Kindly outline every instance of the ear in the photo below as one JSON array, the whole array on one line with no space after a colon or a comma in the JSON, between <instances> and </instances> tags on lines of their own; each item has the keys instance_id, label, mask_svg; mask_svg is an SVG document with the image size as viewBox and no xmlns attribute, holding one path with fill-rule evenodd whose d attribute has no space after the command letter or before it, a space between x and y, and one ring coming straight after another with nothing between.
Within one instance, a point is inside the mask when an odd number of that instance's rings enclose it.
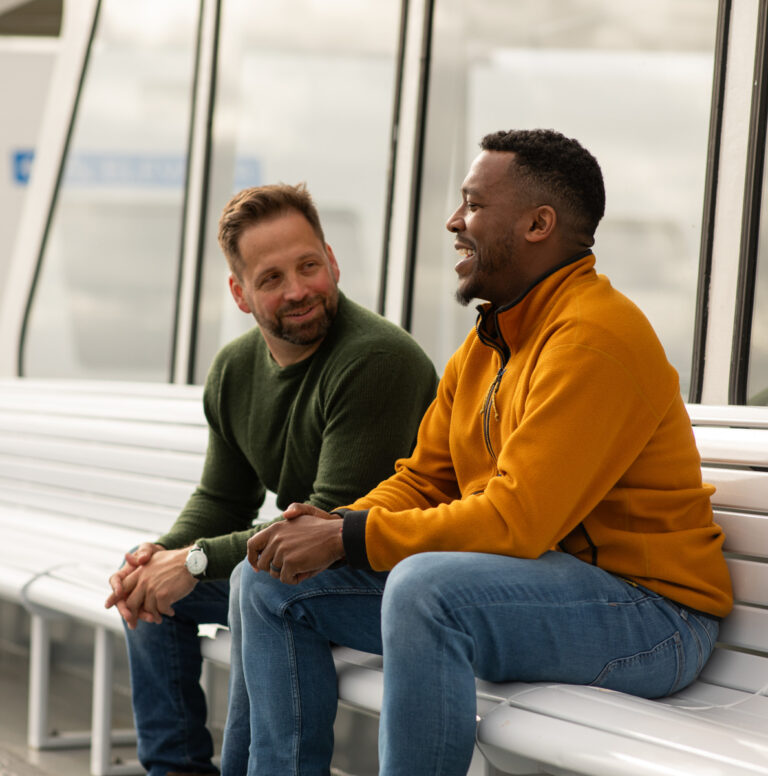
<instances>
[{"instance_id":1,"label":"ear","mask_svg":"<svg viewBox=\"0 0 768 776\"><path fill-rule=\"evenodd\" d=\"M239 309L244 313L251 314L252 311L244 296L242 286L240 282L234 274L230 274L228 279L230 291L233 298Z\"/></svg>"},{"instance_id":2,"label":"ear","mask_svg":"<svg viewBox=\"0 0 768 776\"><path fill-rule=\"evenodd\" d=\"M524 238L530 242L540 242L548 238L554 231L557 224L557 214L553 207L546 205L541 205L531 211L531 218L529 227Z\"/></svg>"},{"instance_id":3,"label":"ear","mask_svg":"<svg viewBox=\"0 0 768 776\"><path fill-rule=\"evenodd\" d=\"M338 284L340 275L340 270L336 259L332 249L330 245L326 243L325 248L329 261L333 277Z\"/></svg>"}]
</instances>

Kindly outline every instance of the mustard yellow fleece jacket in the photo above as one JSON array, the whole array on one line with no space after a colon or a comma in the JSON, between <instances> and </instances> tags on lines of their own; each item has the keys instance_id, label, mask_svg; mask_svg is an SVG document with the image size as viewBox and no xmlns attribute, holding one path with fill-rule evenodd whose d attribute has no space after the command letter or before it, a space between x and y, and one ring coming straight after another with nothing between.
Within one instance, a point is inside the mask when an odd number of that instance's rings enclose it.
<instances>
[{"instance_id":1,"label":"mustard yellow fleece jacket","mask_svg":"<svg viewBox=\"0 0 768 776\"><path fill-rule=\"evenodd\" d=\"M342 537L350 565L387 571L405 557L424 551L469 551L535 558L551 548L565 551L691 608L722 617L733 607L730 580L722 552L723 532L713 521L710 497L714 488L702 483L699 456L679 387L679 380L649 322L639 309L594 270L595 255L581 255L556 268L516 301L500 309L481 308L477 327L448 362L436 396L423 418L413 455L397 461L394 475L346 508Z\"/></svg>"}]
</instances>

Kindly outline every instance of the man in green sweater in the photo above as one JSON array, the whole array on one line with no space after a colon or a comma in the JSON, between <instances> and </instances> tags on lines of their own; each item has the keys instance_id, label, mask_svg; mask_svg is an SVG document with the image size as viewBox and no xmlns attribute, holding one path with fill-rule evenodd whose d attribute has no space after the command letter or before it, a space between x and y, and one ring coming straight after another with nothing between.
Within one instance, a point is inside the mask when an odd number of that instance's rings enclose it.
<instances>
[{"instance_id":1,"label":"man in green sweater","mask_svg":"<svg viewBox=\"0 0 768 776\"><path fill-rule=\"evenodd\" d=\"M339 268L331 248L325 240L317 211L306 188L278 185L247 189L233 197L224 210L219 227L219 241L230 268L229 288L239 309L255 318L257 326L224 347L214 359L205 387L204 406L209 426L208 450L200 484L168 533L126 554L126 564L109 579L113 591L105 605L116 606L125 620L140 760L151 776L185 773L214 773L212 740L206 726L206 706L199 682L201 659L196 629L200 623L227 623L230 572L246 555L247 542L267 490L275 492L280 510L297 500L326 510L354 500L390 474L396 459L411 453L420 419L434 395L437 381L433 365L412 338L400 328L350 301L338 290Z\"/></svg>"}]
</instances>

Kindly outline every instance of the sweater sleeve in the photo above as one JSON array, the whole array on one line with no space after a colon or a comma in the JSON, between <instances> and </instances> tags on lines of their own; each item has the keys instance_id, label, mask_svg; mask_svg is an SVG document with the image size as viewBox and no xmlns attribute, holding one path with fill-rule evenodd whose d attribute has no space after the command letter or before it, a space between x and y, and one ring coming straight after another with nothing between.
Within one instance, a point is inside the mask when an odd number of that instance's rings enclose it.
<instances>
[{"instance_id":1,"label":"sweater sleeve","mask_svg":"<svg viewBox=\"0 0 768 776\"><path fill-rule=\"evenodd\" d=\"M156 541L169 549L184 547L196 542L202 546L208 557L207 577L213 579L228 577L235 565L245 556L247 539L257 530L252 524L265 497L266 490L242 452L225 438L221 426L218 369L213 365L204 394L204 407L209 426L208 445L200 483L187 502L171 529Z\"/></svg>"},{"instance_id":2,"label":"sweater sleeve","mask_svg":"<svg viewBox=\"0 0 768 776\"><path fill-rule=\"evenodd\" d=\"M534 558L551 548L572 531L616 483L649 440L660 421L664 408L652 406L631 374L619 361L600 351L581 346L553 347L541 358L532 377L521 422L504 441L498 456L498 476L492 477L483 491L428 506L410 496L435 480L432 452L445 442L445 417L438 413L425 420L414 455L387 483L352 505L353 512L345 514L345 548L353 536L364 535L365 549L352 552L361 565L384 571L411 554L427 551L472 551ZM672 402L676 381L671 379L663 391ZM438 472L446 462L437 458Z\"/></svg>"},{"instance_id":3,"label":"sweater sleeve","mask_svg":"<svg viewBox=\"0 0 768 776\"><path fill-rule=\"evenodd\" d=\"M324 426L316 476L308 502L327 510L349 502L372 488L392 473L396 459L409 455L414 446L419 421L434 396L437 379L433 366L420 349L393 351L383 349L370 351L355 358L338 372L329 375L322 391Z\"/></svg>"},{"instance_id":4,"label":"sweater sleeve","mask_svg":"<svg viewBox=\"0 0 768 776\"><path fill-rule=\"evenodd\" d=\"M425 509L460 498L449 443L451 414L458 371L456 353L449 361L437 388L436 398L427 410L419 428L416 447L411 458L398 460L393 474L364 496L357 499L345 508L354 511L366 511L375 505L396 512L405 505Z\"/></svg>"}]
</instances>

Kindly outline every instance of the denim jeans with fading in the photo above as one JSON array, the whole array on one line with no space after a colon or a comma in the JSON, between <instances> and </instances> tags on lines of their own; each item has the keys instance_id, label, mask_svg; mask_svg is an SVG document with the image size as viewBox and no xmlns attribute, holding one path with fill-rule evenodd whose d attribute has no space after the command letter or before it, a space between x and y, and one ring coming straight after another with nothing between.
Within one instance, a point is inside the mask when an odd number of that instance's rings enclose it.
<instances>
[{"instance_id":1,"label":"denim jeans with fading","mask_svg":"<svg viewBox=\"0 0 768 776\"><path fill-rule=\"evenodd\" d=\"M133 707L138 739L137 747L139 760L150 776L165 776L168 772L195 773L219 773L211 762L213 754L213 742L206 725L207 708L203 692L199 683L202 662L198 635L198 623L227 624L229 585L227 581L199 582L188 596L173 605L175 616L164 617L161 625L139 621L134 631L125 628L131 677Z\"/></svg>"},{"instance_id":2,"label":"denim jeans with fading","mask_svg":"<svg viewBox=\"0 0 768 776\"><path fill-rule=\"evenodd\" d=\"M328 776L330 769L337 690L331 643L384 655L384 695L379 734L380 776L464 776L471 762L476 726L475 677L493 681L550 681L601 686L651 698L676 692L696 678L711 653L718 632L719 620L696 613L564 553L549 552L534 560L478 553L437 552L415 555L399 563L389 575L343 568L326 571L293 587L242 564L233 577L231 621L238 652L231 681L245 687L230 706L222 763L224 776L246 773L250 776Z\"/></svg>"}]
</instances>

